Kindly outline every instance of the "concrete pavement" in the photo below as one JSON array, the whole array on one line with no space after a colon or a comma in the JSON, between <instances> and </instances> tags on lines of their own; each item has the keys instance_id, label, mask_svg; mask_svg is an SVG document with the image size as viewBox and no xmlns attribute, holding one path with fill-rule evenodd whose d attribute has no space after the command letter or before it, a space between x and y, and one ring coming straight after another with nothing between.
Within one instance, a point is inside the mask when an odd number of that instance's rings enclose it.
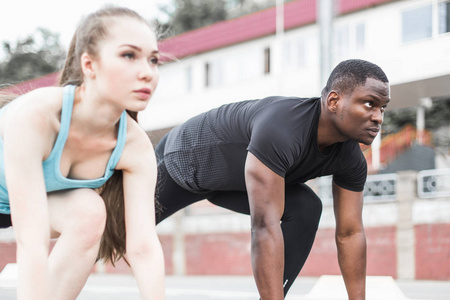
<instances>
[{"instance_id":1,"label":"concrete pavement","mask_svg":"<svg viewBox=\"0 0 450 300\"><path fill-rule=\"evenodd\" d=\"M166 276L166 300L254 300L259 299L255 284L251 276ZM393 280L391 277L384 276L368 276L367 281L367 300L450 300L450 281ZM140 299L135 279L129 275L121 275L93 274L89 279L77 300L136 300ZM341 276L322 276L318 278L312 277L299 277L292 287L286 299L291 300L337 300L346 299L345 290ZM8 265L0 274L0 300L11 300L16 299L17 276L17 268L13 265Z\"/></svg>"}]
</instances>

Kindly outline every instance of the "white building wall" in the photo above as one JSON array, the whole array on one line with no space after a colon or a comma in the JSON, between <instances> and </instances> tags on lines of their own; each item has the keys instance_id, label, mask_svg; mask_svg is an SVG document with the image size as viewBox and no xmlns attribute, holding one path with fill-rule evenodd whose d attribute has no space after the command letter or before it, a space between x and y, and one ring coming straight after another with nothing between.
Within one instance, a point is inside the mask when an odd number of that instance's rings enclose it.
<instances>
[{"instance_id":1,"label":"white building wall","mask_svg":"<svg viewBox=\"0 0 450 300\"><path fill-rule=\"evenodd\" d=\"M141 125L148 131L172 127L197 114L226 103L275 95L310 97L320 95L319 38L318 25L314 24L286 31L281 40L282 50L281 67L271 65L271 74L264 74L264 49L271 47L271 63L277 61L274 43L279 40L274 35L219 49L179 60L160 67L160 84L149 106L140 116ZM338 17L334 20L332 49L333 67L341 61L350 58L359 58L371 61L379 65L386 73L392 85L450 74L450 33L439 34L438 29L438 0L404 0L387 4ZM404 12L423 7L431 5L432 15L431 36L411 42L402 42L402 20ZM205 86L205 66L208 62L210 71L209 86Z\"/></svg>"}]
</instances>

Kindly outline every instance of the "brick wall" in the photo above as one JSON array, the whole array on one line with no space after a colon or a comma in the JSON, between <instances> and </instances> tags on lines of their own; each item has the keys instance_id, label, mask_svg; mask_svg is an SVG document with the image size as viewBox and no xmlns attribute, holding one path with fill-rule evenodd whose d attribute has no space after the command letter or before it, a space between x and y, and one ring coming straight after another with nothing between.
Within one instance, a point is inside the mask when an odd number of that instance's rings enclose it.
<instances>
[{"instance_id":1,"label":"brick wall","mask_svg":"<svg viewBox=\"0 0 450 300\"><path fill-rule=\"evenodd\" d=\"M186 274L191 275L252 275L250 256L250 232L246 233L225 233L185 235ZM416 246L416 279L441 280L450 280L450 224L423 224L415 226ZM395 244L396 230L394 226L366 228L367 248L367 275L387 275L396 278L396 249ZM337 260L337 253L334 238L334 228L325 228L318 231L311 253L301 273L302 276L336 275L340 273ZM174 275L173 257L172 259L173 247L172 235L159 235L165 256L166 275ZM8 264L16 262L15 256L16 246L15 242L2 242L0 246L0 271ZM92 272L123 273L131 274L131 270L124 261L119 261L114 268L111 264L96 266Z\"/></svg>"},{"instance_id":2,"label":"brick wall","mask_svg":"<svg viewBox=\"0 0 450 300\"><path fill-rule=\"evenodd\" d=\"M16 243L12 241L10 242L0 242L0 271L9 263L16 263Z\"/></svg>"},{"instance_id":3,"label":"brick wall","mask_svg":"<svg viewBox=\"0 0 450 300\"><path fill-rule=\"evenodd\" d=\"M450 280L450 224L423 224L415 226L416 246L416 279L435 279Z\"/></svg>"}]
</instances>

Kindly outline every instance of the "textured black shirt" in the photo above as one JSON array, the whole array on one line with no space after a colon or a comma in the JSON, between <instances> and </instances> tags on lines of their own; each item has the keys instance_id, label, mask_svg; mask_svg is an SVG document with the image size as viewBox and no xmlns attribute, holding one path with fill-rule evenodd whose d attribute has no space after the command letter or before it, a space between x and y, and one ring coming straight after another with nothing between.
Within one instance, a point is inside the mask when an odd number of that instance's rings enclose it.
<instances>
[{"instance_id":1,"label":"textured black shirt","mask_svg":"<svg viewBox=\"0 0 450 300\"><path fill-rule=\"evenodd\" d=\"M289 185L326 175L333 175L334 182L341 187L354 191L363 191L367 173L366 161L357 142L351 140L341 143L337 143L329 147L326 155L319 151L317 143L317 132L321 106L320 98L269 97L258 100L251 100L227 104L194 117L172 130L168 136L163 157L167 169L172 178L181 186L193 192L200 193L212 191L245 190L244 169L248 150L274 172L285 178L285 183Z\"/></svg>"}]
</instances>

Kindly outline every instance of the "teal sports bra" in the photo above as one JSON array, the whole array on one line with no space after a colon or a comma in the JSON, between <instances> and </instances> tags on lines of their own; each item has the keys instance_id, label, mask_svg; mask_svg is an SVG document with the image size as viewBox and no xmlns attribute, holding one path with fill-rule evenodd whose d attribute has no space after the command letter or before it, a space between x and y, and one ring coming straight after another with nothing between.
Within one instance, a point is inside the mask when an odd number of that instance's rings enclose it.
<instances>
[{"instance_id":1,"label":"teal sports bra","mask_svg":"<svg viewBox=\"0 0 450 300\"><path fill-rule=\"evenodd\" d=\"M43 163L43 168L46 190L49 192L71 189L82 188L91 188L93 189L101 187L111 177L123 151L126 142L127 122L127 114L125 110L120 118L118 134L116 146L112 153L107 164L105 173L102 177L94 179L86 180L72 179L65 177L61 174L60 167L62 152L68 136L72 114L75 90L76 86L70 85L64 87L60 129L54 146L48 158ZM3 141L0 136L0 213L6 214L10 214L9 199L6 187L4 167ZM7 107L7 105L0 110L0 119Z\"/></svg>"}]
</instances>

